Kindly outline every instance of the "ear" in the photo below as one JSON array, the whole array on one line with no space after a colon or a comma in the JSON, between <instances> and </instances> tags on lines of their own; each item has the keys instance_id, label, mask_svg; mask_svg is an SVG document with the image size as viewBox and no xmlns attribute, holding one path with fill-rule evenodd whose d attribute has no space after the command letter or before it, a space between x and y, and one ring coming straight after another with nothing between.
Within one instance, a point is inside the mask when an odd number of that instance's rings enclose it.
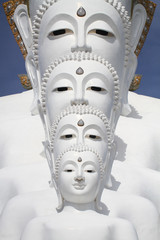
<instances>
[{"instance_id":1,"label":"ear","mask_svg":"<svg viewBox=\"0 0 160 240\"><path fill-rule=\"evenodd\" d=\"M23 40L25 46L27 50L28 53L31 48L32 48L32 30L31 23L30 19L28 15L28 10L26 5L22 4L20 4L16 9L14 15L14 21L16 25Z\"/></svg>"},{"instance_id":2,"label":"ear","mask_svg":"<svg viewBox=\"0 0 160 240\"><path fill-rule=\"evenodd\" d=\"M134 53L141 36L146 22L147 14L145 9L141 4L137 4L134 6L132 18L130 42L131 48L130 54L128 57L128 63L125 70L123 78L124 80L124 84L122 87L122 91L121 96L123 96L121 100L122 104L122 108L121 115L126 116L130 114L131 113L131 109L128 103L128 93L131 82L133 80L137 65L137 58L135 54Z\"/></svg>"},{"instance_id":3,"label":"ear","mask_svg":"<svg viewBox=\"0 0 160 240\"><path fill-rule=\"evenodd\" d=\"M50 144L48 140L46 141L44 147L45 145L45 153L48 164L50 170L51 178L50 187L54 187L56 190L57 188L55 174L55 170L53 158L53 153L52 155Z\"/></svg>"},{"instance_id":4,"label":"ear","mask_svg":"<svg viewBox=\"0 0 160 240\"><path fill-rule=\"evenodd\" d=\"M31 51L30 51L27 56L26 59L25 63L26 69L29 79L30 79L33 90L34 97L31 107L31 111L32 115L34 115L38 114L37 106L37 102L39 97L40 88L39 87L38 72L35 64L34 58Z\"/></svg>"},{"instance_id":5,"label":"ear","mask_svg":"<svg viewBox=\"0 0 160 240\"><path fill-rule=\"evenodd\" d=\"M130 86L131 83L134 77L137 66L137 58L136 56L132 51L129 56L128 63L127 67L126 68L124 74L124 84L122 89L123 93L122 91L122 96L123 96L121 100L122 102L122 104L121 115L126 116L130 114L131 113L131 109L128 102L128 94Z\"/></svg>"},{"instance_id":6,"label":"ear","mask_svg":"<svg viewBox=\"0 0 160 240\"><path fill-rule=\"evenodd\" d=\"M23 41L28 53L28 55L26 59L26 69L27 73L32 85L34 96L34 97L31 108L31 112L34 116L35 115L38 113L37 108L37 102L39 91L38 83L38 79L36 67L34 61L34 59L31 53L32 51L32 41L33 43L32 34L32 30L31 23L30 19L28 15L28 10L26 5L22 4L20 4L16 9L14 15L14 20L16 25L23 40Z\"/></svg>"},{"instance_id":7,"label":"ear","mask_svg":"<svg viewBox=\"0 0 160 240\"><path fill-rule=\"evenodd\" d=\"M147 14L145 8L140 4L136 4L134 7L132 17L131 23L132 21L131 28L131 36L130 40L132 52L134 52L140 39L142 32L144 28L146 22Z\"/></svg>"},{"instance_id":8,"label":"ear","mask_svg":"<svg viewBox=\"0 0 160 240\"><path fill-rule=\"evenodd\" d=\"M51 174L54 174L53 160L52 157L51 149L48 139L45 143L44 148L45 146L45 153L49 167L50 168L51 176L53 175Z\"/></svg>"},{"instance_id":9,"label":"ear","mask_svg":"<svg viewBox=\"0 0 160 240\"><path fill-rule=\"evenodd\" d=\"M116 126L119 119L119 117L121 113L121 102L119 101L118 105L114 107L111 113L110 124L112 130L115 131Z\"/></svg>"},{"instance_id":10,"label":"ear","mask_svg":"<svg viewBox=\"0 0 160 240\"><path fill-rule=\"evenodd\" d=\"M109 159L106 159L105 174L105 187L107 188L111 188L112 186L111 173L113 162L115 158L116 152L117 146L116 148L116 143L114 142L113 141L111 149L108 153L107 156L108 154L107 158Z\"/></svg>"},{"instance_id":11,"label":"ear","mask_svg":"<svg viewBox=\"0 0 160 240\"><path fill-rule=\"evenodd\" d=\"M49 138L49 131L48 130L46 118L42 107L42 104L38 98L37 104L38 110L38 112L42 122L45 133L45 138L47 142Z\"/></svg>"}]
</instances>

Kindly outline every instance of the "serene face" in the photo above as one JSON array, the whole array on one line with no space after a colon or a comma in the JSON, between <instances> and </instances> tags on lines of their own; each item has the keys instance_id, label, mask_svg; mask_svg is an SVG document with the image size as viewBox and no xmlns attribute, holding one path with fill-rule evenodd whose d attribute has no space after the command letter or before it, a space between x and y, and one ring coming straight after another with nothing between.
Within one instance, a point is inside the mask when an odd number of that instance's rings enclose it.
<instances>
[{"instance_id":1,"label":"serene face","mask_svg":"<svg viewBox=\"0 0 160 240\"><path fill-rule=\"evenodd\" d=\"M94 5L92 0L62 0L53 4L45 13L41 21L39 37L39 47L38 51L39 57L39 65L41 76L49 65L56 59L69 53L77 51L93 52L105 58L110 63L111 63L116 70L119 76L122 77L123 67L124 69L125 45L124 25L118 11L110 4L103 0L94 0ZM79 7L83 7L82 17L78 11Z\"/></svg>"},{"instance_id":2,"label":"serene face","mask_svg":"<svg viewBox=\"0 0 160 240\"><path fill-rule=\"evenodd\" d=\"M107 152L107 131L105 126L102 120L98 117L94 115L90 114L79 115L77 114L70 114L67 116L62 118L59 123L57 128L55 138L53 143L54 149L54 158L56 159L59 155L62 152L69 147L75 145L86 145L93 148L98 152L99 152L103 159L105 159Z\"/></svg>"},{"instance_id":3,"label":"serene face","mask_svg":"<svg viewBox=\"0 0 160 240\"><path fill-rule=\"evenodd\" d=\"M70 105L82 104L89 105L99 108L103 111L106 116L110 119L111 113L113 108L114 100L114 79L111 73L106 66L98 62L89 60L85 60L80 62L76 61L69 61L62 63L56 67L51 74L47 83L46 90L46 112L50 123L52 123L57 115L65 108Z\"/></svg>"},{"instance_id":4,"label":"serene face","mask_svg":"<svg viewBox=\"0 0 160 240\"><path fill-rule=\"evenodd\" d=\"M58 178L58 185L61 193L64 199L69 202L74 203L81 204L93 202L96 198L100 185L101 180L99 162L97 156L93 153L89 151L80 152L76 152L72 151L74 152L68 152L64 154L60 162Z\"/></svg>"}]
</instances>

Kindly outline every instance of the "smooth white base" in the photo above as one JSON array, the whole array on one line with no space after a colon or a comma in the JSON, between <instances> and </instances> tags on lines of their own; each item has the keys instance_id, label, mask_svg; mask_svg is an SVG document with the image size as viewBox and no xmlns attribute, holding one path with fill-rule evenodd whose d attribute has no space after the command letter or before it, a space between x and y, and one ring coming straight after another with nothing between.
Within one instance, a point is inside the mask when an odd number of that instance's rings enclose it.
<instances>
[{"instance_id":1,"label":"smooth white base","mask_svg":"<svg viewBox=\"0 0 160 240\"><path fill-rule=\"evenodd\" d=\"M0 157L1 161L0 166L1 167L0 174L0 205L3 212L0 219L0 239L5 240L20 240L21 235L25 227L33 218L53 214L57 205L57 202L54 190L49 189L48 181L49 179L49 170L44 157L42 141L44 140L44 135L42 126L38 116L31 116L29 109L32 98L32 90L24 93L0 98L0 132L1 136L0 145ZM127 220L133 225L137 232L139 240L158 240L160 236L159 227L160 195L159 196L160 175L158 171L160 170L160 130L159 126L160 118L160 100L152 98L141 96L134 93L129 93L129 100L132 106L133 110L129 117L121 117L116 130L118 147L119 151L113 166L113 188L116 192L105 190L102 200L108 208L104 212L110 216L122 218Z\"/></svg>"},{"instance_id":2,"label":"smooth white base","mask_svg":"<svg viewBox=\"0 0 160 240\"><path fill-rule=\"evenodd\" d=\"M105 216L106 215L99 214L94 211L73 211L73 213L71 209L64 210L60 213L57 213L50 216L36 219L32 220L26 228L21 239L24 240L30 240L33 236L37 240L61 240L59 239L68 240L82 240L80 239L86 240L90 239L95 240L103 240L107 239L118 240L138 240L136 232L132 226L128 221L121 219L117 219Z\"/></svg>"}]
</instances>

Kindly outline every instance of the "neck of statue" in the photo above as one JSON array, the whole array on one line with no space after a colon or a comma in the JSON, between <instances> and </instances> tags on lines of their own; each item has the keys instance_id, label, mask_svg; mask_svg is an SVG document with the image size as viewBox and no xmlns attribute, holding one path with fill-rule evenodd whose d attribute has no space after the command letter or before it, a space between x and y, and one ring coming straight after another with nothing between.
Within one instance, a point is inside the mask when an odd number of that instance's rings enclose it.
<instances>
[{"instance_id":1,"label":"neck of statue","mask_svg":"<svg viewBox=\"0 0 160 240\"><path fill-rule=\"evenodd\" d=\"M95 201L94 201L90 203L85 203L81 204L73 203L65 201L64 206L64 207L63 211L67 211L65 212L70 211L68 212L74 211L72 212L77 211L85 211L89 210L92 211L96 211Z\"/></svg>"}]
</instances>

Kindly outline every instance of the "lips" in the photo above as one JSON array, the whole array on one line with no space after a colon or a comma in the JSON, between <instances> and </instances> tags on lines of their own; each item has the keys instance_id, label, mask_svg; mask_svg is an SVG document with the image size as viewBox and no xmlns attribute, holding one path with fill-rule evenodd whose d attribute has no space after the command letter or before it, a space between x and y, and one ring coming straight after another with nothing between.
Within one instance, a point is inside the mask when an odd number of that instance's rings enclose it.
<instances>
[{"instance_id":1,"label":"lips","mask_svg":"<svg viewBox=\"0 0 160 240\"><path fill-rule=\"evenodd\" d=\"M77 190L82 190L87 186L84 184L79 184L75 183L77 184L73 184L74 188Z\"/></svg>"}]
</instances>

